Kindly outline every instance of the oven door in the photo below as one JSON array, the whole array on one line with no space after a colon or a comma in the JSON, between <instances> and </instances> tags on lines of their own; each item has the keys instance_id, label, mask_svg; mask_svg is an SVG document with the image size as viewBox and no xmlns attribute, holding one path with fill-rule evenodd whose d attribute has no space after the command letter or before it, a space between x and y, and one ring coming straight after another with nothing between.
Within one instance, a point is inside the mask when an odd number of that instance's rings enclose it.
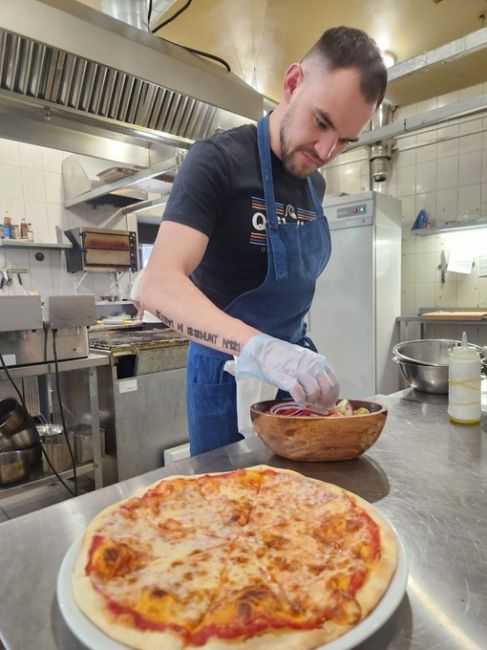
<instances>
[{"instance_id":1,"label":"oven door","mask_svg":"<svg viewBox=\"0 0 487 650\"><path fill-rule=\"evenodd\" d=\"M131 269L131 257L132 247L130 235L135 233L116 231L97 229L99 230L85 230L81 234L85 270L89 270L95 268L100 268Z\"/></svg>"}]
</instances>

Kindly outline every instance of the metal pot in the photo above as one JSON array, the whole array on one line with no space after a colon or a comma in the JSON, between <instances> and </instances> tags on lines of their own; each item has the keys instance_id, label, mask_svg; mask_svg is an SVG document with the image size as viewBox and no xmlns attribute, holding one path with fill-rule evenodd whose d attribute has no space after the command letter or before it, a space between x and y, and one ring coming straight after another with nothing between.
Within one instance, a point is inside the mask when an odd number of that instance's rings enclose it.
<instances>
[{"instance_id":1,"label":"metal pot","mask_svg":"<svg viewBox=\"0 0 487 650\"><path fill-rule=\"evenodd\" d=\"M0 435L9 436L25 428L27 421L27 416L23 407L13 398L8 398L0 401Z\"/></svg>"},{"instance_id":2,"label":"metal pot","mask_svg":"<svg viewBox=\"0 0 487 650\"><path fill-rule=\"evenodd\" d=\"M0 435L0 452L13 451L14 447L10 438Z\"/></svg>"},{"instance_id":3,"label":"metal pot","mask_svg":"<svg viewBox=\"0 0 487 650\"><path fill-rule=\"evenodd\" d=\"M23 451L9 451L5 452L0 452L0 484L7 484L14 483L21 480L27 476L29 469L28 461Z\"/></svg>"},{"instance_id":4,"label":"metal pot","mask_svg":"<svg viewBox=\"0 0 487 650\"><path fill-rule=\"evenodd\" d=\"M74 427L72 431L69 432L70 440L74 442L74 451L75 459L77 464L84 464L93 460L93 439L91 426L83 425L79 425ZM100 428L101 448L103 451L105 448L105 433L104 429Z\"/></svg>"},{"instance_id":5,"label":"metal pot","mask_svg":"<svg viewBox=\"0 0 487 650\"><path fill-rule=\"evenodd\" d=\"M37 426L39 432L44 450L56 471L61 472L69 469L72 465L72 460L66 440L64 436L62 426L53 424L48 424ZM42 459L43 471L47 473L52 473L52 469L43 454Z\"/></svg>"},{"instance_id":6,"label":"metal pot","mask_svg":"<svg viewBox=\"0 0 487 650\"><path fill-rule=\"evenodd\" d=\"M40 444L22 450L22 454L26 459L29 467L33 467L39 464L41 459L42 453L42 448Z\"/></svg>"},{"instance_id":7,"label":"metal pot","mask_svg":"<svg viewBox=\"0 0 487 650\"><path fill-rule=\"evenodd\" d=\"M9 440L12 444L12 449L20 450L28 448L33 446L39 443L39 439L35 431L29 427L10 436Z\"/></svg>"}]
</instances>

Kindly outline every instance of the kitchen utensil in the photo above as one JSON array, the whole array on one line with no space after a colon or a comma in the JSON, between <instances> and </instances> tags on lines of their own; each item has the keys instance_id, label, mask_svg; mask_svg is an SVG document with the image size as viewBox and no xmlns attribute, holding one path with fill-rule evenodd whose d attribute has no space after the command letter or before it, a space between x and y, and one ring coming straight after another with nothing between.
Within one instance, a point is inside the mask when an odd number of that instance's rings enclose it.
<instances>
[{"instance_id":1,"label":"kitchen utensil","mask_svg":"<svg viewBox=\"0 0 487 650\"><path fill-rule=\"evenodd\" d=\"M74 453L75 459L77 464L81 464L89 462L93 460L93 440L91 426L85 425L77 425L70 433L70 440L73 441ZM100 428L101 445L101 449L105 450L104 441L105 431Z\"/></svg>"},{"instance_id":2,"label":"kitchen utensil","mask_svg":"<svg viewBox=\"0 0 487 650\"><path fill-rule=\"evenodd\" d=\"M14 447L10 438L0 435L0 452L9 451L15 450Z\"/></svg>"},{"instance_id":3,"label":"kitchen utensil","mask_svg":"<svg viewBox=\"0 0 487 650\"><path fill-rule=\"evenodd\" d=\"M9 436L25 428L27 420L26 412L20 404L13 398L8 398L0 401L0 436Z\"/></svg>"},{"instance_id":4,"label":"kitchen utensil","mask_svg":"<svg viewBox=\"0 0 487 650\"><path fill-rule=\"evenodd\" d=\"M46 424L37 426L41 439L42 444L54 468L58 473L69 469L72 465L72 460L66 440L64 436L62 426L53 424ZM49 465L45 457L42 457L43 469L46 473L52 473L52 469Z\"/></svg>"},{"instance_id":5,"label":"kitchen utensil","mask_svg":"<svg viewBox=\"0 0 487 650\"><path fill-rule=\"evenodd\" d=\"M402 374L409 386L419 391L436 394L444 394L448 393L448 365L428 365L414 361L411 361L394 355L393 361L399 365Z\"/></svg>"},{"instance_id":6,"label":"kitchen utensil","mask_svg":"<svg viewBox=\"0 0 487 650\"><path fill-rule=\"evenodd\" d=\"M29 428L26 428L22 430L9 436L9 439L12 444L12 448L15 450L25 449L33 446L39 443L39 439L37 435L33 429Z\"/></svg>"},{"instance_id":7,"label":"kitchen utensil","mask_svg":"<svg viewBox=\"0 0 487 650\"><path fill-rule=\"evenodd\" d=\"M0 484L7 484L14 483L21 480L27 476L29 469L28 461L25 455L22 451L7 451L5 452L0 452Z\"/></svg>"},{"instance_id":8,"label":"kitchen utensil","mask_svg":"<svg viewBox=\"0 0 487 650\"><path fill-rule=\"evenodd\" d=\"M397 344L393 347L393 356L410 363L432 366L448 366L448 353L453 347L461 345L461 340L441 339L420 339L418 340L405 341ZM479 353L481 357L485 356L485 350L483 347L469 343L468 347L473 349Z\"/></svg>"},{"instance_id":9,"label":"kitchen utensil","mask_svg":"<svg viewBox=\"0 0 487 650\"><path fill-rule=\"evenodd\" d=\"M368 414L337 417L309 417L278 415L268 411L273 405L292 400L268 400L251 405L251 416L254 428L261 439L272 451L280 456L293 460L312 461L325 461L348 460L358 457L374 444L383 429L387 415L387 409L380 404L361 400L350 400L354 409L365 407L370 411Z\"/></svg>"},{"instance_id":10,"label":"kitchen utensil","mask_svg":"<svg viewBox=\"0 0 487 650\"><path fill-rule=\"evenodd\" d=\"M42 455L42 449L40 443L31 447L23 449L22 452L23 456L25 457L30 468L38 465L41 459Z\"/></svg>"},{"instance_id":11,"label":"kitchen utensil","mask_svg":"<svg viewBox=\"0 0 487 650\"><path fill-rule=\"evenodd\" d=\"M448 266L444 250L442 249L440 257L440 264L438 267L441 273L441 283L444 284L445 282L445 274L447 270Z\"/></svg>"}]
</instances>

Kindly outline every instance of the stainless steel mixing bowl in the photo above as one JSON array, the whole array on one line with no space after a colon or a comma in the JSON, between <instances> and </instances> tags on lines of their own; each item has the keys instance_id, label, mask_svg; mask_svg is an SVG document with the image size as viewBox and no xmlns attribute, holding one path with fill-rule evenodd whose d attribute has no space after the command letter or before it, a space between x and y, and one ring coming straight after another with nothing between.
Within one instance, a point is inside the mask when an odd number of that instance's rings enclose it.
<instances>
[{"instance_id":1,"label":"stainless steel mixing bowl","mask_svg":"<svg viewBox=\"0 0 487 650\"><path fill-rule=\"evenodd\" d=\"M448 365L427 365L406 360L396 356L392 358L399 366L402 374L409 385L415 389L424 392L438 394L444 394L448 393Z\"/></svg>"},{"instance_id":2,"label":"stainless steel mixing bowl","mask_svg":"<svg viewBox=\"0 0 487 650\"><path fill-rule=\"evenodd\" d=\"M27 476L29 469L28 461L23 451L17 450L19 451L12 451L0 452L0 484L7 484L16 482L21 480Z\"/></svg>"},{"instance_id":3,"label":"stainless steel mixing bowl","mask_svg":"<svg viewBox=\"0 0 487 650\"><path fill-rule=\"evenodd\" d=\"M448 366L448 351L456 346L461 345L461 341L448 339L420 339L418 340L404 341L394 346L393 351L393 356L407 362L432 366ZM474 344L469 344L468 347L477 351L482 358L485 354L485 348Z\"/></svg>"}]
</instances>

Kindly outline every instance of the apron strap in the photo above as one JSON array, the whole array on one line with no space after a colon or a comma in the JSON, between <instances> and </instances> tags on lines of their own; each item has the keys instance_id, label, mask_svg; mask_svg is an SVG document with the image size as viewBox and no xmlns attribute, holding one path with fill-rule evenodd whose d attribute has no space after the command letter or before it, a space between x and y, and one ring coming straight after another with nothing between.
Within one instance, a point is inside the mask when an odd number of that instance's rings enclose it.
<instances>
[{"instance_id":1,"label":"apron strap","mask_svg":"<svg viewBox=\"0 0 487 650\"><path fill-rule=\"evenodd\" d=\"M267 234L268 244L271 248L275 270L276 280L279 281L287 280L288 276L287 260L286 249L280 237L272 174L271 151L269 133L268 115L265 115L257 124L258 147L265 201L266 205Z\"/></svg>"},{"instance_id":2,"label":"apron strap","mask_svg":"<svg viewBox=\"0 0 487 650\"><path fill-rule=\"evenodd\" d=\"M257 123L257 135L259 155L266 208L267 232L268 244L271 248L277 281L282 281L288 279L287 257L285 247L280 237L272 173L271 151L269 133L269 118L267 114ZM327 224L323 209L310 177L307 177L307 183L308 189L317 218Z\"/></svg>"},{"instance_id":3,"label":"apron strap","mask_svg":"<svg viewBox=\"0 0 487 650\"><path fill-rule=\"evenodd\" d=\"M310 194L313 205L317 218L318 219L325 219L325 216L322 205L319 199L313 184L309 175L306 180L307 180L308 190Z\"/></svg>"}]
</instances>

